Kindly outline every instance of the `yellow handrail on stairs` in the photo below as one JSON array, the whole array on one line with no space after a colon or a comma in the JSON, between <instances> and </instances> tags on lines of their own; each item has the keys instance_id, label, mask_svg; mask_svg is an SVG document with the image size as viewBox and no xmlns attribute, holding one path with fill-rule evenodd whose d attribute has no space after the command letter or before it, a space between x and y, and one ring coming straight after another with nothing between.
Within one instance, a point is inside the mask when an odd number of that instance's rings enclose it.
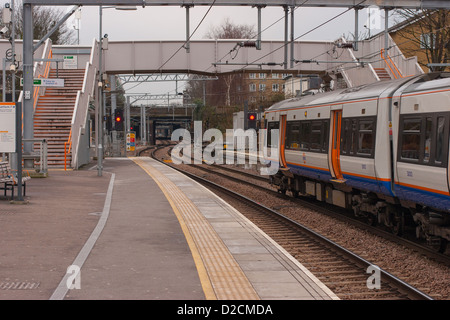
<instances>
[{"instance_id":1,"label":"yellow handrail on stairs","mask_svg":"<svg viewBox=\"0 0 450 320\"><path fill-rule=\"evenodd\" d=\"M384 49L381 49L381 56L384 61L391 71L391 72L395 79L398 79L398 77L402 78L403 78L402 74L401 73L398 69L396 65L386 51L386 56L383 54L385 51ZM394 68L396 70L397 74L395 73L391 67L391 64ZM392 64L389 63L386 59L386 57L388 58L391 63ZM398 76L397 75L398 73Z\"/></svg>"}]
</instances>

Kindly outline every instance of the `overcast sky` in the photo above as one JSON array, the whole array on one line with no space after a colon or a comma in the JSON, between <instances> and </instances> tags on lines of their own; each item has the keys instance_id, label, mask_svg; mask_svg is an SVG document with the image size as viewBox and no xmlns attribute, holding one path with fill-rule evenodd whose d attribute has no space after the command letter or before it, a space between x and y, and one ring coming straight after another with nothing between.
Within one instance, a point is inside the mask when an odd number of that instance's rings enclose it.
<instances>
[{"instance_id":1,"label":"overcast sky","mask_svg":"<svg viewBox=\"0 0 450 320\"><path fill-rule=\"evenodd\" d=\"M139 5L136 11L125 11L104 7L103 12L103 33L107 33L110 40L184 40L186 31L185 8L174 6L159 7L149 6L143 8ZM234 7L217 6L212 8L191 39L202 39L213 26L218 26L228 17L234 24L249 24L257 27L257 9L246 6ZM340 8L300 8L295 9L295 38L307 32L347 9ZM343 34L347 35L354 30L354 13L352 10L301 38L307 40L335 40ZM95 6L83 6L81 10L80 33L80 44L90 45L93 38L99 38L99 8ZM284 11L282 7L267 7L262 10L262 30L284 17ZM284 38L284 19L282 19L262 33L262 40L280 40ZM192 33L208 10L210 6L196 6L190 9L190 29ZM360 31L364 30L367 18L367 10L363 9L360 13ZM65 11L73 7L60 6L54 9ZM75 23L73 18L69 18L67 23L71 26ZM2 6L10 1L0 0Z\"/></svg>"},{"instance_id":2,"label":"overcast sky","mask_svg":"<svg viewBox=\"0 0 450 320\"><path fill-rule=\"evenodd\" d=\"M123 11L108 9L103 9L103 33L107 33L110 40L181 40L185 39L186 30L185 9L178 7L138 7L137 11ZM191 39L202 39L213 26L218 26L228 17L234 24L248 24L257 26L257 9L249 7L213 7ZM295 37L297 37L345 10L333 8L298 8L295 12ZM354 31L354 13L351 11L313 32L300 39L335 40L340 36ZM83 7L81 15L80 44L91 44L94 37L98 39L99 31L99 11L98 7ZM284 16L284 10L280 7L267 7L262 10L262 29L266 28ZM262 33L262 40L278 40L284 38L284 18ZM209 9L205 6L197 6L190 9L190 28L191 34ZM361 20L365 20L365 15L361 13Z\"/></svg>"}]
</instances>

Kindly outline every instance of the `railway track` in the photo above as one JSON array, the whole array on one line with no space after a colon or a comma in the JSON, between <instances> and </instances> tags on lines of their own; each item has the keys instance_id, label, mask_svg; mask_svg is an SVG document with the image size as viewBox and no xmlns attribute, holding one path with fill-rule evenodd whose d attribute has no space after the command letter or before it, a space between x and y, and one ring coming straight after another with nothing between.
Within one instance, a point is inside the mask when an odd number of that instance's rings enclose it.
<instances>
[{"instance_id":1,"label":"railway track","mask_svg":"<svg viewBox=\"0 0 450 320\"><path fill-rule=\"evenodd\" d=\"M175 169L180 171L210 188L225 200L229 202L289 252L342 299L409 299L432 300L431 297L391 274L350 251L301 224L287 217L272 209L210 181L186 171L182 170L176 165ZM152 152L154 157L157 149Z\"/></svg>"}]
</instances>

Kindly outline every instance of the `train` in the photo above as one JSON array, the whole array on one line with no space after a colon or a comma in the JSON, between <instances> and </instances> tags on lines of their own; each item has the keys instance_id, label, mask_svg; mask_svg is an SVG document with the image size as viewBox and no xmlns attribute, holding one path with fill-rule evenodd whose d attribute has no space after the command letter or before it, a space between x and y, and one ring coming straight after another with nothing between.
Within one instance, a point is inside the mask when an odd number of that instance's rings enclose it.
<instances>
[{"instance_id":1,"label":"train","mask_svg":"<svg viewBox=\"0 0 450 320\"><path fill-rule=\"evenodd\" d=\"M306 195L337 206L352 210L356 216L363 217L370 223L384 225L400 236L407 228L415 233L416 237L422 239L444 252L450 237L450 183L449 160L450 96L450 73L439 72L419 75L375 83L281 101L268 108L264 113L266 133L265 142L267 150L266 163L276 162L278 166L277 173L270 176L270 183L283 193L290 192L293 196Z\"/></svg>"}]
</instances>

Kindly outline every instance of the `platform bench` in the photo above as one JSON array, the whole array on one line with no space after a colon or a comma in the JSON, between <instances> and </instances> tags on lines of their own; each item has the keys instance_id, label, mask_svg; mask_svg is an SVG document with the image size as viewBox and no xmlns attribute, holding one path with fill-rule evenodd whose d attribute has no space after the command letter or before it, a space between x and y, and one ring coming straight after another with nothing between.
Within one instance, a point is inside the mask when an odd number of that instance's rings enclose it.
<instances>
[{"instance_id":1,"label":"platform bench","mask_svg":"<svg viewBox=\"0 0 450 320\"><path fill-rule=\"evenodd\" d=\"M17 182L17 178L12 171L10 167L8 162L1 161L0 164L0 190L4 190L4 194L5 198L7 195L7 191L11 189L11 200L15 199L14 198L14 187L18 186ZM32 178L28 174L28 176L22 176L23 196L27 195L26 194L26 181L27 181Z\"/></svg>"}]
</instances>

